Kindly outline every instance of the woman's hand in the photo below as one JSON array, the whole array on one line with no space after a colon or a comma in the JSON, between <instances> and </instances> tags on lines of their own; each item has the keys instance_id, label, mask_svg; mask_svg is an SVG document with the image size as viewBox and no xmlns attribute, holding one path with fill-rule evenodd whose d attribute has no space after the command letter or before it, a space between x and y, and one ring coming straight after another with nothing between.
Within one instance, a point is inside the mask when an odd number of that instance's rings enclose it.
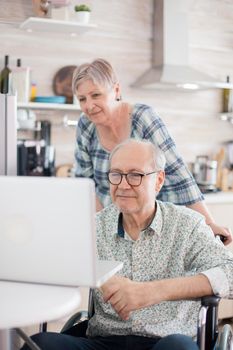
<instances>
[{"instance_id":1,"label":"woman's hand","mask_svg":"<svg viewBox=\"0 0 233 350\"><path fill-rule=\"evenodd\" d=\"M227 245L232 242L232 234L230 228L223 227L216 224L215 225L214 219L208 209L204 201L199 201L201 202L197 202L191 205L187 205L187 207L200 213L205 216L206 222L206 224L210 226L215 236L216 235L221 235L225 237L225 240L223 241L224 245Z\"/></svg>"},{"instance_id":2,"label":"woman's hand","mask_svg":"<svg viewBox=\"0 0 233 350\"><path fill-rule=\"evenodd\" d=\"M218 225L213 222L212 222L208 224L211 228L214 234L215 235L219 235L224 236L225 239L223 241L224 245L227 245L231 243L232 241L232 234L230 228L224 227Z\"/></svg>"}]
</instances>

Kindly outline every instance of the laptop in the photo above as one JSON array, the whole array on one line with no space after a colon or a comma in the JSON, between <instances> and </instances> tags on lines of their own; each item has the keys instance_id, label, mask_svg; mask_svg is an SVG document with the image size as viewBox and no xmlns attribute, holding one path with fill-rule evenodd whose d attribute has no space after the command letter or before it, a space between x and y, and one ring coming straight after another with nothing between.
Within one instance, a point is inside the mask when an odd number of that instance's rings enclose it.
<instances>
[{"instance_id":1,"label":"laptop","mask_svg":"<svg viewBox=\"0 0 233 350\"><path fill-rule=\"evenodd\" d=\"M0 176L0 280L23 282L75 287L80 286L98 287L122 268L123 264L116 261L98 261L96 253L95 218L95 188L94 183L91 179L83 178L28 177Z\"/></svg>"}]
</instances>

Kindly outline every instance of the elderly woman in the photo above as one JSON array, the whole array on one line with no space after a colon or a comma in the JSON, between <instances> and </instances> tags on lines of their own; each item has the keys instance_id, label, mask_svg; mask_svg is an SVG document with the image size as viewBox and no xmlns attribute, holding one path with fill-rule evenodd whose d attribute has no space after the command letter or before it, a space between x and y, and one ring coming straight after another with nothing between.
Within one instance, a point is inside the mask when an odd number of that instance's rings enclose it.
<instances>
[{"instance_id":1,"label":"elderly woman","mask_svg":"<svg viewBox=\"0 0 233 350\"><path fill-rule=\"evenodd\" d=\"M206 218L206 222L212 229L215 234L220 234L226 237L225 243L227 244L232 240L230 232L227 228L221 227L215 223L204 202L204 198L195 181L178 152L175 144L168 132L162 120L152 108L146 105L138 103L132 105L122 100L121 93L121 88L116 75L110 63L103 59L97 59L90 63L86 63L81 65L75 70L73 78L73 91L79 101L82 112L77 127L77 145L75 155L77 163L76 172L76 176L83 177L88 177L94 179L96 187L96 203L97 211L111 203L107 176L110 152L119 143L131 137L138 139L147 139L156 145L164 152L166 159L166 178L165 183L157 199L165 201L169 201L179 205L184 205L203 214ZM137 168L131 171L137 172Z\"/></svg>"}]
</instances>

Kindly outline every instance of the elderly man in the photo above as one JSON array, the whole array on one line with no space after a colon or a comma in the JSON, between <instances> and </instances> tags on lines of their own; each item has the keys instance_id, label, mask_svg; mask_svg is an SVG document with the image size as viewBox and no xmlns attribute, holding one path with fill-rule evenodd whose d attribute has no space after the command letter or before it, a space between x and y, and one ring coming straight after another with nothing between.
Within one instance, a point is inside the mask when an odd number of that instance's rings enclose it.
<instances>
[{"instance_id":1,"label":"elderly man","mask_svg":"<svg viewBox=\"0 0 233 350\"><path fill-rule=\"evenodd\" d=\"M87 339L61 334L50 333L35 336L34 340L45 350L107 350L122 349L185 350L196 350L197 346L193 339L196 333L197 316L200 303L192 299L206 295L215 294L225 297L233 297L233 256L213 234L211 230L205 223L204 217L190 209L176 206L170 203L163 203L155 199L163 184L165 175L164 170L165 162L163 154L151 144L143 141L128 140L114 148L110 158L110 169L108 176L113 204L99 212L96 217L97 225L97 246L100 259L118 260L125 262L122 271L110 280L99 290L94 290L95 313L89 322ZM190 298L194 301L183 301Z\"/></svg>"}]
</instances>

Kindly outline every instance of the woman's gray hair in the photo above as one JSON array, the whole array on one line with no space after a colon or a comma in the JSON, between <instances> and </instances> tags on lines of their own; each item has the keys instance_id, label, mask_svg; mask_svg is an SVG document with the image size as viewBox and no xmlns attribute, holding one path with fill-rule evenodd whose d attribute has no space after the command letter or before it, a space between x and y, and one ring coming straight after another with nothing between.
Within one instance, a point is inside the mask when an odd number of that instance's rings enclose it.
<instances>
[{"instance_id":1,"label":"woman's gray hair","mask_svg":"<svg viewBox=\"0 0 233 350\"><path fill-rule=\"evenodd\" d=\"M156 171L163 171L165 168L166 163L166 159L163 151L158 147L151 142L147 140L138 140L130 138L129 138L116 146L112 151L110 155L109 162L110 164L114 154L123 146L131 143L144 144L148 145L151 149L152 161L152 166L155 170Z\"/></svg>"},{"instance_id":2,"label":"woman's gray hair","mask_svg":"<svg viewBox=\"0 0 233 350\"><path fill-rule=\"evenodd\" d=\"M108 88L112 87L114 84L118 82L118 80L115 72L113 68L109 62L103 59L99 58L98 58L93 61L94 62L88 63L86 63L82 64L76 68L73 74L72 87L73 93L76 94L76 91L78 87L82 82L87 80L91 80L96 84L107 87Z\"/></svg>"}]
</instances>

